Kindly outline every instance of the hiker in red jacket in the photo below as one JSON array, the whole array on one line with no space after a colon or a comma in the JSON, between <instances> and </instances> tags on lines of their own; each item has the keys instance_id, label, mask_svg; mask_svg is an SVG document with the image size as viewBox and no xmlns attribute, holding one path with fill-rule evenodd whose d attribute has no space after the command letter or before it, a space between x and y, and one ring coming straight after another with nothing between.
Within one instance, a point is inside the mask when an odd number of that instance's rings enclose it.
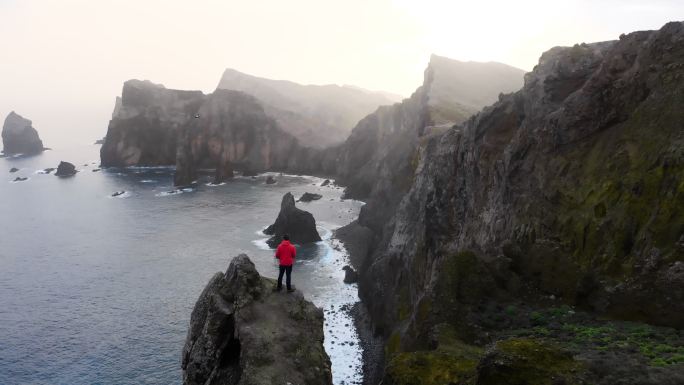
<instances>
[{"instance_id":1,"label":"hiker in red jacket","mask_svg":"<svg viewBox=\"0 0 684 385\"><path fill-rule=\"evenodd\" d=\"M282 290L282 282L283 274L286 273L286 280L287 292L293 292L294 290L291 285L291 276L292 268L296 255L296 248L289 241L289 237L286 233L283 237L283 241L278 246L274 257L279 259L279 274L277 284L277 289L278 291Z\"/></svg>"}]
</instances>

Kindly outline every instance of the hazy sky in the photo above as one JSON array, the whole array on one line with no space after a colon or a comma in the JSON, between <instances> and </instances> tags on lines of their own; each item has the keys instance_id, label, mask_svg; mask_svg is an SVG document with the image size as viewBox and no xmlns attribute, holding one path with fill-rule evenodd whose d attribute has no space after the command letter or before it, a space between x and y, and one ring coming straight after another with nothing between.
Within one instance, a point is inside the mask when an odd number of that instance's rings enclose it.
<instances>
[{"instance_id":1,"label":"hazy sky","mask_svg":"<svg viewBox=\"0 0 684 385\"><path fill-rule=\"evenodd\" d=\"M624 32L659 28L667 21L684 19L684 0L565 0L440 1L436 0L246 0L242 1L118 0L0 0L0 122L12 109L31 119L48 146L61 146L70 141L91 141L105 134L116 95L120 94L123 81L131 78L148 79L171 88L213 90L225 68L230 67L255 75L315 84L336 83L389 91L408 96L422 81L422 75L431 52L461 60L501 61L530 71L542 52L554 46L614 39Z\"/></svg>"}]
</instances>

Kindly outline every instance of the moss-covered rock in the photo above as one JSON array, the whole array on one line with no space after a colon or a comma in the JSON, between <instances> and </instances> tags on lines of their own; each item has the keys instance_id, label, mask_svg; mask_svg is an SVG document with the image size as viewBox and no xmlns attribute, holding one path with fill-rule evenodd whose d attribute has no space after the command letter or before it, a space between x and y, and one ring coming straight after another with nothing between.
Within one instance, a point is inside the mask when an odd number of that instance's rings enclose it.
<instances>
[{"instance_id":1,"label":"moss-covered rock","mask_svg":"<svg viewBox=\"0 0 684 385\"><path fill-rule=\"evenodd\" d=\"M551 385L564 384L569 385L581 383L580 378L583 371L582 365L573 359L572 355L552 345L539 340L518 338L514 338L497 342L492 348L488 350L485 356L478 365L477 385Z\"/></svg>"}]
</instances>

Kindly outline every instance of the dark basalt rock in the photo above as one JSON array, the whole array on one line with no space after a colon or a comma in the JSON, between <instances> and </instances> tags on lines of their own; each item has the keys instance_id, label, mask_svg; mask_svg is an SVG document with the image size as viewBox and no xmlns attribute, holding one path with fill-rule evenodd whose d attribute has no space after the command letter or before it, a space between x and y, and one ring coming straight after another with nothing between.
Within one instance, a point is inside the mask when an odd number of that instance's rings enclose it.
<instances>
[{"instance_id":1,"label":"dark basalt rock","mask_svg":"<svg viewBox=\"0 0 684 385\"><path fill-rule=\"evenodd\" d=\"M10 173L14 173L20 170L18 168L12 167L9 171Z\"/></svg>"},{"instance_id":2,"label":"dark basalt rock","mask_svg":"<svg viewBox=\"0 0 684 385\"><path fill-rule=\"evenodd\" d=\"M343 282L348 284L352 283L356 283L358 280L358 275L356 271L350 266L346 265L348 266L344 266L342 270L346 271L345 272L345 276Z\"/></svg>"},{"instance_id":3,"label":"dark basalt rock","mask_svg":"<svg viewBox=\"0 0 684 385\"><path fill-rule=\"evenodd\" d=\"M111 197L116 197L122 195L126 193L126 191L121 190L123 191L118 191L111 194Z\"/></svg>"},{"instance_id":4,"label":"dark basalt rock","mask_svg":"<svg viewBox=\"0 0 684 385\"><path fill-rule=\"evenodd\" d=\"M292 194L288 192L282 199L280 212L274 224L265 229L264 233L272 236L267 242L270 247L274 248L281 242L283 234L288 234L292 243L302 244L320 241L321 239L316 229L316 225L315 220L312 214L296 207L294 198Z\"/></svg>"},{"instance_id":5,"label":"dark basalt rock","mask_svg":"<svg viewBox=\"0 0 684 385\"><path fill-rule=\"evenodd\" d=\"M31 120L26 119L12 111L5 119L2 131L3 147L4 154L17 154L32 155L40 153L45 149L36 129L32 127Z\"/></svg>"},{"instance_id":6,"label":"dark basalt rock","mask_svg":"<svg viewBox=\"0 0 684 385\"><path fill-rule=\"evenodd\" d=\"M273 291L274 280L261 277L248 257L242 254L232 260L226 273L216 273L204 289L194 307L181 360L184 385L239 385L278 384L326 385L332 384L330 361L323 347L323 311L304 299L300 292L286 293Z\"/></svg>"},{"instance_id":7,"label":"dark basalt rock","mask_svg":"<svg viewBox=\"0 0 684 385\"><path fill-rule=\"evenodd\" d=\"M72 163L61 161L57 168L57 170L54 175L57 176L62 177L66 177L76 175L77 171L75 167Z\"/></svg>"},{"instance_id":8,"label":"dark basalt rock","mask_svg":"<svg viewBox=\"0 0 684 385\"><path fill-rule=\"evenodd\" d=\"M314 193L311 193L305 192L299 199L298 201L303 202L310 202L314 200L318 200L322 198L322 195Z\"/></svg>"},{"instance_id":9,"label":"dark basalt rock","mask_svg":"<svg viewBox=\"0 0 684 385\"><path fill-rule=\"evenodd\" d=\"M329 179L325 179L321 184L322 187L328 186L331 182Z\"/></svg>"},{"instance_id":10,"label":"dark basalt rock","mask_svg":"<svg viewBox=\"0 0 684 385\"><path fill-rule=\"evenodd\" d=\"M268 176L265 183L268 184L275 184L276 182L276 181L272 176Z\"/></svg>"},{"instance_id":11,"label":"dark basalt rock","mask_svg":"<svg viewBox=\"0 0 684 385\"><path fill-rule=\"evenodd\" d=\"M29 179L26 177L16 177L13 181L14 182L16 182L25 181Z\"/></svg>"},{"instance_id":12,"label":"dark basalt rock","mask_svg":"<svg viewBox=\"0 0 684 385\"><path fill-rule=\"evenodd\" d=\"M47 168L43 170L42 170L44 174L49 174L53 172L54 170L55 172L55 168Z\"/></svg>"},{"instance_id":13,"label":"dark basalt rock","mask_svg":"<svg viewBox=\"0 0 684 385\"><path fill-rule=\"evenodd\" d=\"M98 172L102 169L99 168L97 168L90 171L94 172Z\"/></svg>"}]
</instances>

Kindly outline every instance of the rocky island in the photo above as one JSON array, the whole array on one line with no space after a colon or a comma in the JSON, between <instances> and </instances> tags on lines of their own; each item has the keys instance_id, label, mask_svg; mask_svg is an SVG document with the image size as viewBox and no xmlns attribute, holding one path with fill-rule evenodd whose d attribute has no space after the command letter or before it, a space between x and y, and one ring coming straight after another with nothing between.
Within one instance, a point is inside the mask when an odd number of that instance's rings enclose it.
<instances>
[{"instance_id":1,"label":"rocky island","mask_svg":"<svg viewBox=\"0 0 684 385\"><path fill-rule=\"evenodd\" d=\"M282 199L280 212L274 223L263 230L264 234L273 236L266 242L271 248L275 248L281 241L283 235L288 234L292 243L301 244L316 242L321 240L320 236L317 231L315 220L312 214L296 207L294 196L290 193L286 193Z\"/></svg>"},{"instance_id":2,"label":"rocky island","mask_svg":"<svg viewBox=\"0 0 684 385\"><path fill-rule=\"evenodd\" d=\"M182 355L183 385L251 385L274 384L332 385L330 361L323 347L323 312L308 301L299 293L274 292L274 280L261 277L248 257L243 254L234 258L225 273L218 272L209 282L201 294L192 313L189 330Z\"/></svg>"},{"instance_id":3,"label":"rocky island","mask_svg":"<svg viewBox=\"0 0 684 385\"><path fill-rule=\"evenodd\" d=\"M37 154L45 150L45 149L36 129L32 125L32 121L12 111L6 118L4 122L2 131L3 151L5 155L12 155L16 154L33 155Z\"/></svg>"}]
</instances>

